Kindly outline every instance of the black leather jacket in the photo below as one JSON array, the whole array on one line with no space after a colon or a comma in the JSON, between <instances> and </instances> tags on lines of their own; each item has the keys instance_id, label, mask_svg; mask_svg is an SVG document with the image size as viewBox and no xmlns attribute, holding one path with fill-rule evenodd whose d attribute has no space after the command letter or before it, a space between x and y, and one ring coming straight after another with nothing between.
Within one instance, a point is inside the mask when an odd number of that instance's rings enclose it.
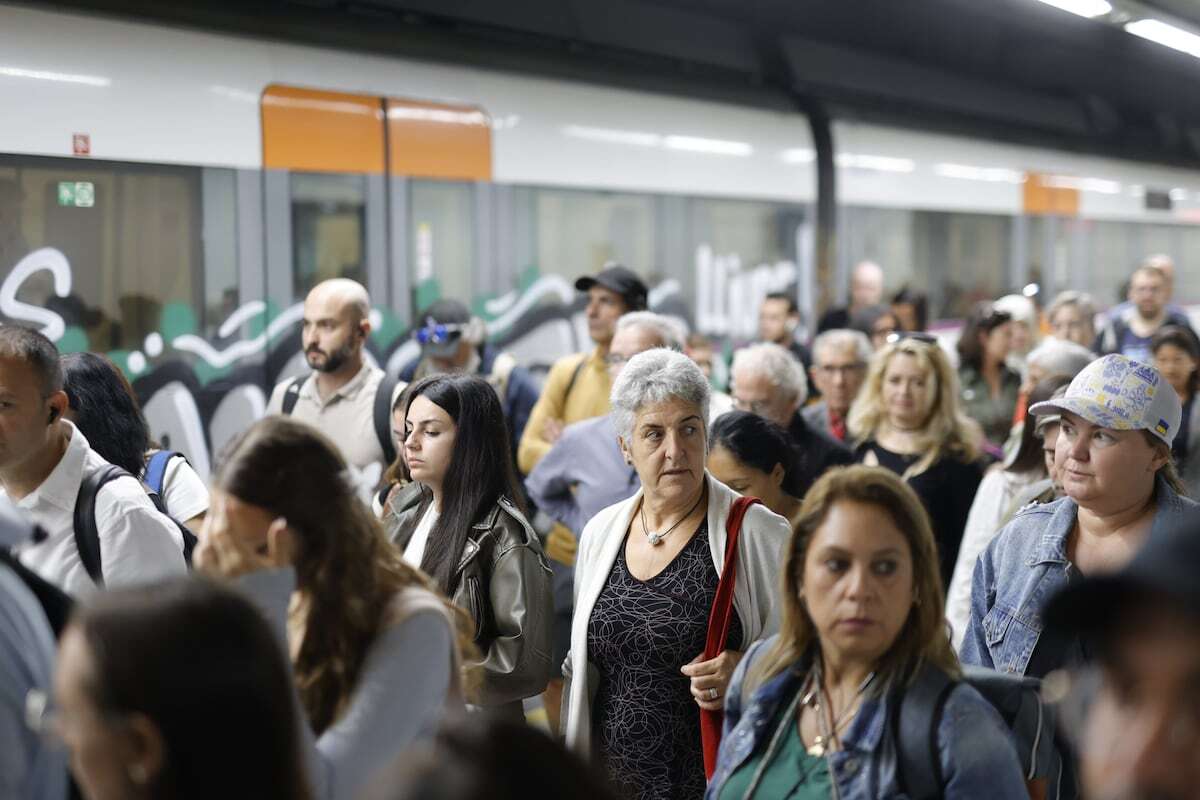
<instances>
[{"instance_id":1,"label":"black leather jacket","mask_svg":"<svg viewBox=\"0 0 1200 800\"><path fill-rule=\"evenodd\" d=\"M541 693L556 670L552 657L553 618L551 572L537 537L519 510L503 497L480 521L473 525L456 570L456 588L451 601L468 612L475 625L475 642L481 653L482 680L473 704L491 707L512 704ZM385 509L384 524L390 540L402 551L415 531L423 512L421 486L415 483L394 492Z\"/></svg>"}]
</instances>

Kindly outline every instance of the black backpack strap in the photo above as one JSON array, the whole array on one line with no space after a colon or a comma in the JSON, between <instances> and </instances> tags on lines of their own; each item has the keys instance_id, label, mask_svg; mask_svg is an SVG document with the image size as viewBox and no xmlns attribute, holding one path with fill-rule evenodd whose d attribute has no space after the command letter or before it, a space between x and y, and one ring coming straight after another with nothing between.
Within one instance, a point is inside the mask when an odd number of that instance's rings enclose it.
<instances>
[{"instance_id":1,"label":"black backpack strap","mask_svg":"<svg viewBox=\"0 0 1200 800\"><path fill-rule=\"evenodd\" d=\"M931 800L942 797L943 778L937 741L937 733L946 700L955 683L944 671L926 663L921 668L912 684L908 686L893 704L893 731L897 762L897 779L904 793L912 800Z\"/></svg>"},{"instance_id":2,"label":"black backpack strap","mask_svg":"<svg viewBox=\"0 0 1200 800\"><path fill-rule=\"evenodd\" d=\"M588 354L585 353L575 367L563 395L563 407L564 409L579 376L588 360Z\"/></svg>"},{"instance_id":3,"label":"black backpack strap","mask_svg":"<svg viewBox=\"0 0 1200 800\"><path fill-rule=\"evenodd\" d=\"M392 396L398 383L398 378L390 376L385 372L376 392L373 408L373 418L376 435L384 456L384 465L390 465L396 460L397 452L391 433L391 402Z\"/></svg>"},{"instance_id":4,"label":"black backpack strap","mask_svg":"<svg viewBox=\"0 0 1200 800\"><path fill-rule=\"evenodd\" d=\"M99 491L108 482L123 477L133 477L119 466L108 464L100 469L84 474L76 500L73 518L73 529L75 542L82 563L94 583L98 586L103 586L103 578L99 535L96 519L96 502Z\"/></svg>"},{"instance_id":5,"label":"black backpack strap","mask_svg":"<svg viewBox=\"0 0 1200 800\"><path fill-rule=\"evenodd\" d=\"M282 399L281 408L281 414L285 416L290 416L293 412L298 400L303 378L299 377L292 379L285 391Z\"/></svg>"},{"instance_id":6,"label":"black backpack strap","mask_svg":"<svg viewBox=\"0 0 1200 800\"><path fill-rule=\"evenodd\" d=\"M23 564L7 548L0 548L0 563L8 566L37 599L53 632L56 639L60 637L70 617L74 602L70 595L35 573Z\"/></svg>"}]
</instances>

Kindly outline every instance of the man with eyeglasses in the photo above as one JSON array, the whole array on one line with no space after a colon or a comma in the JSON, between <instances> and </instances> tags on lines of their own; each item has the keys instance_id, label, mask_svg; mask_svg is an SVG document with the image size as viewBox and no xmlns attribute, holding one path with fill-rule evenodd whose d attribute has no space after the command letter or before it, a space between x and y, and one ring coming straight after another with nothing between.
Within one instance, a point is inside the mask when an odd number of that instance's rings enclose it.
<instances>
[{"instance_id":1,"label":"man with eyeglasses","mask_svg":"<svg viewBox=\"0 0 1200 800\"><path fill-rule=\"evenodd\" d=\"M486 325L481 319L472 315L466 305L456 299L442 299L434 303L417 316L421 321L412 334L421 347L421 355L400 370L400 380L410 383L436 373L468 373L485 378L497 392L506 419L515 463L517 448L538 398L537 383L527 369L518 365L514 357L489 345L486 340Z\"/></svg>"},{"instance_id":2,"label":"man with eyeglasses","mask_svg":"<svg viewBox=\"0 0 1200 800\"><path fill-rule=\"evenodd\" d=\"M845 442L847 436L846 421L849 409L860 389L872 351L871 341L862 332L846 329L833 329L818 335L813 345L814 363L810 370L810 376L821 393L822 401L805 408L802 412L805 423L841 442Z\"/></svg>"},{"instance_id":3,"label":"man with eyeglasses","mask_svg":"<svg viewBox=\"0 0 1200 800\"><path fill-rule=\"evenodd\" d=\"M1075 631L1087 640L1094 662L1046 679L1048 689L1064 689L1060 715L1078 753L1083 792L1089 800L1191 800L1200 796L1200 581L1200 531L1193 522L1185 529L1152 536L1125 568L1113 574L1089 576L1072 583L1048 605L1046 627Z\"/></svg>"},{"instance_id":4,"label":"man with eyeglasses","mask_svg":"<svg viewBox=\"0 0 1200 800\"><path fill-rule=\"evenodd\" d=\"M800 479L798 483L804 491L831 467L853 463L854 458L850 450L827 434L809 425L800 411L807 397L807 383L803 368L786 349L774 343L759 343L735 352L732 369L732 392L735 408L761 416L775 423L787 431L796 450L796 465Z\"/></svg>"},{"instance_id":5,"label":"man with eyeglasses","mask_svg":"<svg viewBox=\"0 0 1200 800\"><path fill-rule=\"evenodd\" d=\"M266 409L267 414L291 415L319 429L335 443L353 472L355 481L364 499L368 498L396 454L390 431L390 401L399 389L395 381L384 381L384 372L365 358L364 349L371 331L369 297L365 288L353 280L338 278L318 283L305 298L302 328L302 350L312 374L283 381L274 388Z\"/></svg>"}]
</instances>

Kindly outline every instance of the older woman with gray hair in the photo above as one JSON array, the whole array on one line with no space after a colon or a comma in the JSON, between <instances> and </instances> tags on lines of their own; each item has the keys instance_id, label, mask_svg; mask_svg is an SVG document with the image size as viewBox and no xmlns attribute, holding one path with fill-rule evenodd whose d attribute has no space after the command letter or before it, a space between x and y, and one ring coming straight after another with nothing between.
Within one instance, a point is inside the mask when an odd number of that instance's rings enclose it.
<instances>
[{"instance_id":1,"label":"older woman with gray hair","mask_svg":"<svg viewBox=\"0 0 1200 800\"><path fill-rule=\"evenodd\" d=\"M757 504L746 510L734 553L736 572L726 649L714 658L703 660L710 616L725 561L730 511L739 496L705 472L710 388L700 368L683 354L659 348L640 353L626 363L611 392L612 414L624 458L636 469L643 487L637 494L596 514L583 530L576 567L575 608L569 655L563 671L568 680L564 731L570 747L601 760L616 787L633 800L703 797L706 782L700 724L701 710L720 711L731 674L748 644L774 631L778 565L791 528L786 520Z\"/></svg>"}]
</instances>

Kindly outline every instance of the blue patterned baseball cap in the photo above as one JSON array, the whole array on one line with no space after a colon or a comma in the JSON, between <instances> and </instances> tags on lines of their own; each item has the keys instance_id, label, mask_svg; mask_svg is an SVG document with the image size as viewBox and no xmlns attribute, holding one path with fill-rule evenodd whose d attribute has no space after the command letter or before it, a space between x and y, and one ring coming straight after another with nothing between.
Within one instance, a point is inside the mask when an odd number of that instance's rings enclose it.
<instances>
[{"instance_id":1,"label":"blue patterned baseball cap","mask_svg":"<svg viewBox=\"0 0 1200 800\"><path fill-rule=\"evenodd\" d=\"M1064 411L1072 413L1095 425L1114 430L1148 430L1169 446L1178 432L1182 416L1181 402L1176 392L1155 368L1122 355L1112 354L1093 361L1074 378L1063 397L1035 404L1028 410L1035 415L1056 414Z\"/></svg>"}]
</instances>

